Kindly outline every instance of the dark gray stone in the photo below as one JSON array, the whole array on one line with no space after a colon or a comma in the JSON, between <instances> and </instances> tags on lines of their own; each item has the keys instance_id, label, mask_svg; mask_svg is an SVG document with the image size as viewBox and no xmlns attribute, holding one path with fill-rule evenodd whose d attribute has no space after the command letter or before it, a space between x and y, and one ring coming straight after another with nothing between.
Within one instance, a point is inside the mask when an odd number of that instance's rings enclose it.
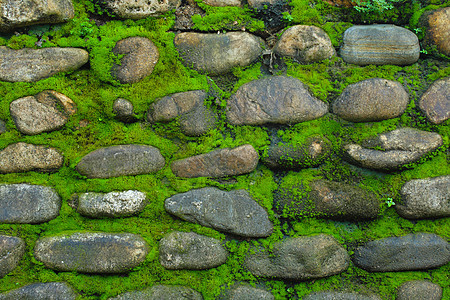
<instances>
[{"instance_id":1,"label":"dark gray stone","mask_svg":"<svg viewBox=\"0 0 450 300\"><path fill-rule=\"evenodd\" d=\"M25 244L24 240L18 237L8 236L4 235L0 235L0 279L15 269L19 263L23 256L25 252ZM1 192L1 185L0 190ZM1 294L0 297L1 300Z\"/></svg>"},{"instance_id":2,"label":"dark gray stone","mask_svg":"<svg viewBox=\"0 0 450 300\"><path fill-rule=\"evenodd\" d=\"M425 93L424 93L419 102L419 106L426 116L429 121L434 124L439 124L449 119L450 117L450 77L447 77L440 80L435 81Z\"/></svg>"},{"instance_id":3,"label":"dark gray stone","mask_svg":"<svg viewBox=\"0 0 450 300\"><path fill-rule=\"evenodd\" d=\"M350 292L327 291L321 291L319 292L315 292L304 297L303 296L303 300L381 300L380 296L374 295L367 295Z\"/></svg>"},{"instance_id":4,"label":"dark gray stone","mask_svg":"<svg viewBox=\"0 0 450 300\"><path fill-rule=\"evenodd\" d=\"M154 299L163 300L202 300L203 298L201 294L191 288L185 286L169 285L156 285L149 288L139 291L133 291L125 293L113 298L109 298L109 300L156 300Z\"/></svg>"},{"instance_id":5,"label":"dark gray stone","mask_svg":"<svg viewBox=\"0 0 450 300\"><path fill-rule=\"evenodd\" d=\"M64 235L42 238L37 241L34 250L34 254L35 258L43 263L48 268L59 271L75 271L81 273L122 273L127 272L141 264L145 259L149 250L148 246L144 239L138 235L126 233L76 233L69 235Z\"/></svg>"},{"instance_id":6,"label":"dark gray stone","mask_svg":"<svg viewBox=\"0 0 450 300\"><path fill-rule=\"evenodd\" d=\"M104 0L100 3L115 15L118 17L128 19L142 19L153 16L158 16L164 13L172 10L177 8L181 4L181 0L115 0Z\"/></svg>"},{"instance_id":7,"label":"dark gray stone","mask_svg":"<svg viewBox=\"0 0 450 300\"><path fill-rule=\"evenodd\" d=\"M116 116L116 120L117 119L123 122L130 123L136 121L136 118L134 114L134 109L133 105L130 101L123 98L118 98L114 101L113 106L113 112Z\"/></svg>"},{"instance_id":8,"label":"dark gray stone","mask_svg":"<svg viewBox=\"0 0 450 300\"><path fill-rule=\"evenodd\" d=\"M0 184L0 223L11 223L32 224L46 222L56 218L59 214L61 203L61 199L54 189L50 187L36 185L22 184Z\"/></svg>"},{"instance_id":9,"label":"dark gray stone","mask_svg":"<svg viewBox=\"0 0 450 300\"><path fill-rule=\"evenodd\" d=\"M226 290L222 296L217 299L220 300L256 300L254 299L263 300L275 300L274 296L269 292L261 288L253 287L247 284L236 284L230 288L231 289Z\"/></svg>"},{"instance_id":10,"label":"dark gray stone","mask_svg":"<svg viewBox=\"0 0 450 300\"><path fill-rule=\"evenodd\" d=\"M68 284L64 282L51 282L47 283L37 283L25 286L5 293L0 294L0 300L75 300L78 296Z\"/></svg>"},{"instance_id":11,"label":"dark gray stone","mask_svg":"<svg viewBox=\"0 0 450 300\"><path fill-rule=\"evenodd\" d=\"M5 121L1 120L0 121L0 134L2 134L6 132L7 130Z\"/></svg>"},{"instance_id":12,"label":"dark gray stone","mask_svg":"<svg viewBox=\"0 0 450 300\"><path fill-rule=\"evenodd\" d=\"M404 283L398 288L396 300L441 300L443 292L442 288L438 285L428 281L424 280L415 280L413 281L408 281Z\"/></svg>"},{"instance_id":13,"label":"dark gray stone","mask_svg":"<svg viewBox=\"0 0 450 300\"><path fill-rule=\"evenodd\" d=\"M450 244L442 238L434 234L426 233L418 233L399 237L391 237L369 242L364 245L357 248L353 260L356 266L370 272L389 272L394 271L425 270L440 267L450 262Z\"/></svg>"},{"instance_id":14,"label":"dark gray stone","mask_svg":"<svg viewBox=\"0 0 450 300\"><path fill-rule=\"evenodd\" d=\"M270 221L267 213L250 195L246 190L233 190L228 192L212 187L205 188L192 190L188 192L177 194L165 200L165 209L170 213L184 220L221 231L247 237L267 237L273 232L273 225Z\"/></svg>"}]
</instances>

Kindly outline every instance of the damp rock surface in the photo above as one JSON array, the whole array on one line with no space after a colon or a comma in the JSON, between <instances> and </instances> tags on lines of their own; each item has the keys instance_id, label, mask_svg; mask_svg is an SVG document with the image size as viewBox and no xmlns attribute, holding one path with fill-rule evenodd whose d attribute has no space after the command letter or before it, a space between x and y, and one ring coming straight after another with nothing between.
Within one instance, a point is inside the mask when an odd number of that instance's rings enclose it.
<instances>
[{"instance_id":1,"label":"damp rock surface","mask_svg":"<svg viewBox=\"0 0 450 300\"><path fill-rule=\"evenodd\" d=\"M308 295L303 298L303 300L381 300L380 296L374 295L367 295L351 292L328 291L321 291L319 292L315 292Z\"/></svg>"},{"instance_id":2,"label":"damp rock surface","mask_svg":"<svg viewBox=\"0 0 450 300\"><path fill-rule=\"evenodd\" d=\"M396 300L441 300L443 292L442 288L438 285L426 280L414 280L405 282L398 288Z\"/></svg>"},{"instance_id":3,"label":"damp rock surface","mask_svg":"<svg viewBox=\"0 0 450 300\"><path fill-rule=\"evenodd\" d=\"M154 299L169 300L173 299L182 300L202 300L203 298L201 294L195 290L191 288L186 286L170 285L157 285L150 287L143 290L124 293L116 297L110 298L108 300L133 300L142 299L140 300L149 299Z\"/></svg>"},{"instance_id":4,"label":"damp rock surface","mask_svg":"<svg viewBox=\"0 0 450 300\"><path fill-rule=\"evenodd\" d=\"M424 39L424 44L433 48L433 46L437 48L438 52L450 57L450 24L448 20L450 19L450 7L445 7L429 12L430 13L425 12L421 17L420 23L421 27L426 28L426 33Z\"/></svg>"},{"instance_id":5,"label":"damp rock surface","mask_svg":"<svg viewBox=\"0 0 450 300\"><path fill-rule=\"evenodd\" d=\"M143 18L158 16L162 14L171 10L175 9L180 6L182 0L164 0L160 1L154 0L104 0L101 4L105 7L118 17L126 19L145 19Z\"/></svg>"},{"instance_id":6,"label":"damp rock surface","mask_svg":"<svg viewBox=\"0 0 450 300\"><path fill-rule=\"evenodd\" d=\"M447 77L440 80L435 81L430 87L422 96L420 99L419 104L420 109L422 110L429 121L434 124L440 124L449 119L450 117L450 77Z\"/></svg>"},{"instance_id":7,"label":"damp rock surface","mask_svg":"<svg viewBox=\"0 0 450 300\"><path fill-rule=\"evenodd\" d=\"M220 300L251 300L255 299L262 300L275 300L274 295L264 289L251 286L247 284L236 284L224 292L222 296L217 299Z\"/></svg>"},{"instance_id":8,"label":"damp rock surface","mask_svg":"<svg viewBox=\"0 0 450 300\"><path fill-rule=\"evenodd\" d=\"M0 235L0 278L2 278L6 275L12 271L17 267L25 252L25 243L23 239L18 237L4 235ZM0 190L1 192L1 185ZM1 201L0 206L1 208Z\"/></svg>"},{"instance_id":9,"label":"damp rock surface","mask_svg":"<svg viewBox=\"0 0 450 300\"><path fill-rule=\"evenodd\" d=\"M77 295L74 291L67 283L63 282L50 282L46 283L36 283L32 284L10 291L0 294L0 300L15 300L19 299L34 300L42 300L46 299L51 300L73 300L77 299Z\"/></svg>"}]
</instances>

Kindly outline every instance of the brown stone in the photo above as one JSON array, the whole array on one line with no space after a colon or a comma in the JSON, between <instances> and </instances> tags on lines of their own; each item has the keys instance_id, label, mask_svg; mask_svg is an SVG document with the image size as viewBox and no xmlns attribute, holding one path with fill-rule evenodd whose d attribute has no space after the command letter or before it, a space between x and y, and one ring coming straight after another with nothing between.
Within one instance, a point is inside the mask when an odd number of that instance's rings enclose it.
<instances>
[{"instance_id":1,"label":"brown stone","mask_svg":"<svg viewBox=\"0 0 450 300\"><path fill-rule=\"evenodd\" d=\"M132 19L143 19L152 16L158 16L164 13L177 8L181 4L181 0L105 0L101 2L107 9L113 12L113 14L121 18Z\"/></svg>"},{"instance_id":2,"label":"brown stone","mask_svg":"<svg viewBox=\"0 0 450 300\"><path fill-rule=\"evenodd\" d=\"M203 4L204 3L208 5L216 7L235 6L241 6L241 4L240 0L204 0Z\"/></svg>"},{"instance_id":3,"label":"brown stone","mask_svg":"<svg viewBox=\"0 0 450 300\"><path fill-rule=\"evenodd\" d=\"M442 288L438 285L426 280L414 280L405 282L398 288L396 300L441 300L443 292Z\"/></svg>"},{"instance_id":4,"label":"brown stone","mask_svg":"<svg viewBox=\"0 0 450 300\"><path fill-rule=\"evenodd\" d=\"M419 102L419 106L426 116L429 121L434 124L439 124L449 119L450 117L450 76L442 79L435 81L425 93L424 93Z\"/></svg>"},{"instance_id":5,"label":"brown stone","mask_svg":"<svg viewBox=\"0 0 450 300\"><path fill-rule=\"evenodd\" d=\"M428 28L424 40L425 44L432 46L436 46L437 50L441 53L447 56L450 56L450 7L446 7L440 9L425 13L421 18L421 22L424 26Z\"/></svg>"}]
</instances>

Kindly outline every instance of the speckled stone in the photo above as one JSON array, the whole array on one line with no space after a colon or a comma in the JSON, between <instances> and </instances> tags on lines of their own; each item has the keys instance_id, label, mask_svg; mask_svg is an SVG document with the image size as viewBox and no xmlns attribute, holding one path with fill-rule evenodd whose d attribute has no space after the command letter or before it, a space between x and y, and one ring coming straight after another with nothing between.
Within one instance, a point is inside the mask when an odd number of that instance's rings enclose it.
<instances>
[{"instance_id":1,"label":"speckled stone","mask_svg":"<svg viewBox=\"0 0 450 300\"><path fill-rule=\"evenodd\" d=\"M47 283L36 283L29 285L0 294L0 300L73 300L77 299L78 295L74 291L67 283L63 282L49 282Z\"/></svg>"},{"instance_id":2,"label":"speckled stone","mask_svg":"<svg viewBox=\"0 0 450 300\"><path fill-rule=\"evenodd\" d=\"M442 288L438 285L426 280L414 280L405 282L398 288L396 300L441 300L443 292Z\"/></svg>"},{"instance_id":3,"label":"speckled stone","mask_svg":"<svg viewBox=\"0 0 450 300\"><path fill-rule=\"evenodd\" d=\"M450 76L442 79L435 81L427 90L420 99L419 104L420 109L423 111L429 121L434 124L440 124L449 119L450 117Z\"/></svg>"},{"instance_id":4,"label":"speckled stone","mask_svg":"<svg viewBox=\"0 0 450 300\"><path fill-rule=\"evenodd\" d=\"M203 298L201 294L193 289L185 286L171 285L157 285L150 287L143 290L127 292L113 298L109 298L108 300L144 300L148 299L169 300L202 300Z\"/></svg>"},{"instance_id":5,"label":"speckled stone","mask_svg":"<svg viewBox=\"0 0 450 300\"><path fill-rule=\"evenodd\" d=\"M177 8L181 4L181 0L114 0L105 0L101 2L108 10L112 11L114 15L121 18L128 19L143 19L149 17L158 16L164 13L172 10Z\"/></svg>"},{"instance_id":6,"label":"speckled stone","mask_svg":"<svg viewBox=\"0 0 450 300\"><path fill-rule=\"evenodd\" d=\"M16 268L23 256L25 252L25 244L24 240L18 237L2 235L0 235L0 278L2 278ZM0 299L2 299L1 294L0 295Z\"/></svg>"}]
</instances>

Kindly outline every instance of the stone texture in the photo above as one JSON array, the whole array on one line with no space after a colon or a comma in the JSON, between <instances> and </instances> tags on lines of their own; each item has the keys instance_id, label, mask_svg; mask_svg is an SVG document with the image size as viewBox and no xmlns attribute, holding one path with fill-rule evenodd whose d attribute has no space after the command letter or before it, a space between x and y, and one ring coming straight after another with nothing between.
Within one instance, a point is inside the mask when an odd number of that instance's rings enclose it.
<instances>
[{"instance_id":1,"label":"stone texture","mask_svg":"<svg viewBox=\"0 0 450 300\"><path fill-rule=\"evenodd\" d=\"M398 214L404 218L411 219L450 217L450 175L440 177L421 179L411 180L405 183L401 189L402 203L398 203L395 207Z\"/></svg>"},{"instance_id":2,"label":"stone texture","mask_svg":"<svg viewBox=\"0 0 450 300\"><path fill-rule=\"evenodd\" d=\"M158 149L154 147L143 145L132 145L126 145L112 146L98 149L90 153L83 157L76 167L77 171L81 174L90 178L106 178L130 175L138 175L156 172L162 169L165 164L165 160Z\"/></svg>"},{"instance_id":3,"label":"stone texture","mask_svg":"<svg viewBox=\"0 0 450 300\"><path fill-rule=\"evenodd\" d=\"M10 291L0 294L0 300L41 300L75 300L78 296L68 284L64 282L50 282L48 283L37 283L29 285Z\"/></svg>"},{"instance_id":4,"label":"stone texture","mask_svg":"<svg viewBox=\"0 0 450 300\"><path fill-rule=\"evenodd\" d=\"M55 218L59 215L59 211L61 206L61 199L53 188L39 185L19 184L0 184L0 223L21 223L30 224L46 222Z\"/></svg>"},{"instance_id":5,"label":"stone texture","mask_svg":"<svg viewBox=\"0 0 450 300\"><path fill-rule=\"evenodd\" d=\"M398 288L396 300L441 300L443 292L440 286L431 282L424 280L416 280L412 281L408 281L404 283Z\"/></svg>"},{"instance_id":6,"label":"stone texture","mask_svg":"<svg viewBox=\"0 0 450 300\"><path fill-rule=\"evenodd\" d=\"M153 16L158 16L164 13L175 9L180 6L182 0L115 0L103 0L102 3L108 10L118 17L128 19L142 19Z\"/></svg>"},{"instance_id":7,"label":"stone texture","mask_svg":"<svg viewBox=\"0 0 450 300\"><path fill-rule=\"evenodd\" d=\"M351 27L344 32L343 41L343 45L340 50L340 54L344 61L351 64L364 65L370 64L381 65L389 64L398 65L409 65L414 63L419 59L420 49L418 38L414 33L404 28L388 24L378 24L376 25L359 25Z\"/></svg>"},{"instance_id":8,"label":"stone texture","mask_svg":"<svg viewBox=\"0 0 450 300\"><path fill-rule=\"evenodd\" d=\"M329 37L324 30L315 26L300 25L296 25L284 31L279 40L273 49L273 52L281 56L291 57L302 63L310 63L328 59L336 55L336 52Z\"/></svg>"},{"instance_id":9,"label":"stone texture","mask_svg":"<svg viewBox=\"0 0 450 300\"><path fill-rule=\"evenodd\" d=\"M177 299L178 300L202 300L203 298L201 294L191 288L185 286L169 285L156 285L140 291L133 291L125 293L113 298L109 298L109 300L144 300L148 299L169 300Z\"/></svg>"},{"instance_id":10,"label":"stone texture","mask_svg":"<svg viewBox=\"0 0 450 300\"><path fill-rule=\"evenodd\" d=\"M273 6L271 5L284 4L288 1L282 0L248 0L248 5L253 8L258 9L263 9L264 7L264 5Z\"/></svg>"},{"instance_id":11,"label":"stone texture","mask_svg":"<svg viewBox=\"0 0 450 300\"><path fill-rule=\"evenodd\" d=\"M118 120L126 123L130 123L136 121L136 118L134 112L134 107L132 103L128 100L123 98L118 98L114 101L113 106L113 112Z\"/></svg>"},{"instance_id":12,"label":"stone texture","mask_svg":"<svg viewBox=\"0 0 450 300\"><path fill-rule=\"evenodd\" d=\"M206 0L202 3L204 3L208 5L216 7L235 6L239 7L241 4L240 0Z\"/></svg>"},{"instance_id":13,"label":"stone texture","mask_svg":"<svg viewBox=\"0 0 450 300\"><path fill-rule=\"evenodd\" d=\"M290 238L274 245L272 254L266 250L256 249L256 254L248 254L244 263L246 268L254 275L260 277L269 277L278 279L305 280L330 276L344 272L349 267L349 257L347 252L332 236L321 234L320 235L295 238Z\"/></svg>"},{"instance_id":14,"label":"stone texture","mask_svg":"<svg viewBox=\"0 0 450 300\"><path fill-rule=\"evenodd\" d=\"M231 149L230 148L218 149L208 153L174 161L171 166L172 171L176 176L188 178L205 177L212 177L214 178L244 174L252 172L256 167L259 160L258 154L252 145L247 144Z\"/></svg>"},{"instance_id":15,"label":"stone texture","mask_svg":"<svg viewBox=\"0 0 450 300\"><path fill-rule=\"evenodd\" d=\"M18 50L11 49L4 46L0 46L0 80L11 82L35 82L53 75L59 72L67 72L75 70L88 62L89 56L88 52L82 49L74 48L54 48L34 49L26 48Z\"/></svg>"},{"instance_id":16,"label":"stone texture","mask_svg":"<svg viewBox=\"0 0 450 300\"><path fill-rule=\"evenodd\" d=\"M198 270L214 268L225 263L228 257L228 253L219 240L194 233L195 232L181 232L175 231L166 235L160 240L159 249L159 260L162 266L168 269L174 269L179 270L183 269Z\"/></svg>"},{"instance_id":17,"label":"stone texture","mask_svg":"<svg viewBox=\"0 0 450 300\"><path fill-rule=\"evenodd\" d=\"M16 268L23 256L25 252L25 244L24 240L18 237L8 236L4 235L0 235L0 278L2 278ZM0 207L2 206L1 203L2 203L0 198ZM1 192L1 185L0 190Z\"/></svg>"},{"instance_id":18,"label":"stone texture","mask_svg":"<svg viewBox=\"0 0 450 300\"><path fill-rule=\"evenodd\" d=\"M424 13L421 17L420 23L421 27L427 28L426 34L424 38L424 44L432 47L435 46L439 52L447 56L450 56L450 7L445 7L443 8Z\"/></svg>"},{"instance_id":19,"label":"stone texture","mask_svg":"<svg viewBox=\"0 0 450 300\"><path fill-rule=\"evenodd\" d=\"M434 124L439 124L449 119L450 117L450 77L447 77L440 80L435 81L430 87L423 95L420 99L419 106L422 111L430 122Z\"/></svg>"},{"instance_id":20,"label":"stone texture","mask_svg":"<svg viewBox=\"0 0 450 300\"><path fill-rule=\"evenodd\" d=\"M2 134L6 132L7 130L5 121L4 121L0 119L0 134Z\"/></svg>"},{"instance_id":21,"label":"stone texture","mask_svg":"<svg viewBox=\"0 0 450 300\"><path fill-rule=\"evenodd\" d=\"M226 290L222 296L217 299L220 300L256 300L254 299L261 300L275 300L274 296L269 292L261 288L253 287L247 284L234 284L231 288Z\"/></svg>"},{"instance_id":22,"label":"stone texture","mask_svg":"<svg viewBox=\"0 0 450 300\"><path fill-rule=\"evenodd\" d=\"M450 262L450 244L442 238L434 234L426 233L417 233L399 237L390 237L369 242L364 245L357 248L353 260L356 266L370 272L389 272L396 271L425 270L440 267Z\"/></svg>"},{"instance_id":23,"label":"stone texture","mask_svg":"<svg viewBox=\"0 0 450 300\"><path fill-rule=\"evenodd\" d=\"M46 90L34 96L30 96L14 100L10 105L10 112L18 130L24 134L30 135L34 135L44 132L57 130L63 127L67 122L70 116L76 113L76 105L70 98L58 92L50 90Z\"/></svg>"},{"instance_id":24,"label":"stone texture","mask_svg":"<svg viewBox=\"0 0 450 300\"><path fill-rule=\"evenodd\" d=\"M399 82L378 78L370 78L347 86L342 93L332 104L332 112L336 114L340 117L348 121L355 122L365 122L378 121L395 118L404 113L409 102L409 96L403 87Z\"/></svg>"},{"instance_id":25,"label":"stone texture","mask_svg":"<svg viewBox=\"0 0 450 300\"><path fill-rule=\"evenodd\" d=\"M176 34L174 41L175 45L186 67L192 67L196 70L207 73L211 75L218 75L230 72L233 67L243 67L249 65L259 57L263 51L264 42L261 38L245 32L229 32L225 34L215 34L188 32Z\"/></svg>"},{"instance_id":26,"label":"stone texture","mask_svg":"<svg viewBox=\"0 0 450 300\"><path fill-rule=\"evenodd\" d=\"M157 48L152 41L147 38L141 37L130 37L120 40L112 50L115 55L124 55L121 59L121 65L114 65L112 69L112 74L123 84L140 82L145 77L151 74L159 58L159 53Z\"/></svg>"},{"instance_id":27,"label":"stone texture","mask_svg":"<svg viewBox=\"0 0 450 300\"><path fill-rule=\"evenodd\" d=\"M269 123L286 124L292 124L311 120L319 118L325 115L328 111L327 105L313 96L309 91L306 85L299 80L292 77L276 76L272 76L258 80L255 80L241 86L233 96L229 100L227 104L227 118L228 122L234 125L261 125Z\"/></svg>"},{"instance_id":28,"label":"stone texture","mask_svg":"<svg viewBox=\"0 0 450 300\"><path fill-rule=\"evenodd\" d=\"M221 231L245 237L267 237L273 232L273 225L270 221L267 213L250 195L246 190L233 190L228 192L212 187L205 188L192 190L188 192L177 194L165 200L165 209L170 213L184 220Z\"/></svg>"},{"instance_id":29,"label":"stone texture","mask_svg":"<svg viewBox=\"0 0 450 300\"><path fill-rule=\"evenodd\" d=\"M42 238L37 241L34 250L34 254L35 258L43 263L48 268L59 271L75 271L81 273L122 273L127 272L132 268L136 267L144 261L149 251L148 246L141 236L127 233L85 233L75 233L71 235L62 235Z\"/></svg>"},{"instance_id":30,"label":"stone texture","mask_svg":"<svg viewBox=\"0 0 450 300\"><path fill-rule=\"evenodd\" d=\"M380 296L374 295L367 295L351 292L326 291L321 291L319 292L315 292L308 295L302 298L304 300L381 300Z\"/></svg>"}]
</instances>

